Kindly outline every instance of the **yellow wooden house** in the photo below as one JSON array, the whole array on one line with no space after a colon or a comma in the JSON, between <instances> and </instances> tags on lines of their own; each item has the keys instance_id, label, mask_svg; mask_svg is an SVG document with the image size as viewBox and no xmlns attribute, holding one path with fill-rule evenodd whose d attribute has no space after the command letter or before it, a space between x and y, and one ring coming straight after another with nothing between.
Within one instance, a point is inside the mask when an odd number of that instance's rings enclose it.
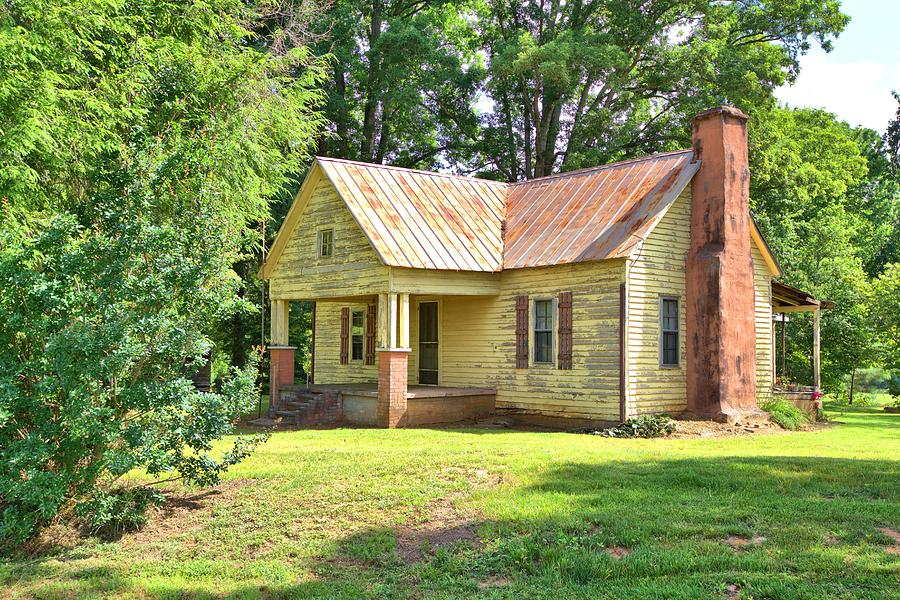
<instances>
[{"instance_id":1,"label":"yellow wooden house","mask_svg":"<svg viewBox=\"0 0 900 600\"><path fill-rule=\"evenodd\" d=\"M819 310L819 302L804 295L772 294L779 267L749 215L746 116L731 107L718 107L694 118L694 148L525 181L509 183L318 157L305 180L261 270L272 299L271 389L273 412L307 423L338 420L392 426L454 421L493 412L581 422L617 422L642 413L690 413L711 418L739 420L757 416L756 399L771 393L773 382L773 310ZM294 350L287 336L289 301L314 301L313 364L310 382L293 382Z\"/></svg>"}]
</instances>

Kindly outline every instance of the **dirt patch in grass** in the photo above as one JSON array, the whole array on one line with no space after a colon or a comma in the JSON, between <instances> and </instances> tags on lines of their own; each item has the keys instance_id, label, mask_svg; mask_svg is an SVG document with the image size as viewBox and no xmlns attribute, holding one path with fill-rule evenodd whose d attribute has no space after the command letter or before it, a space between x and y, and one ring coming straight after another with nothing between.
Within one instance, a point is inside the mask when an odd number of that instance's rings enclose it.
<instances>
[{"instance_id":1,"label":"dirt patch in grass","mask_svg":"<svg viewBox=\"0 0 900 600\"><path fill-rule=\"evenodd\" d=\"M621 559L626 557L631 554L631 550L627 548L620 546L613 546L615 547L606 548L604 551L607 555L614 559Z\"/></svg>"},{"instance_id":2,"label":"dirt patch in grass","mask_svg":"<svg viewBox=\"0 0 900 600\"><path fill-rule=\"evenodd\" d=\"M726 597L730 600L735 600L740 598L740 589L737 585L733 584L726 585Z\"/></svg>"},{"instance_id":3,"label":"dirt patch in grass","mask_svg":"<svg viewBox=\"0 0 900 600\"><path fill-rule=\"evenodd\" d=\"M894 540L894 544L885 547L886 553L894 555L900 555L900 533L888 527L883 527L878 529L881 533Z\"/></svg>"},{"instance_id":4,"label":"dirt patch in grass","mask_svg":"<svg viewBox=\"0 0 900 600\"><path fill-rule=\"evenodd\" d=\"M213 505L218 502L229 502L235 497L241 488L251 484L253 480L240 479L223 482L217 486L198 492L174 492L166 489L166 501L159 507L150 507L147 524L138 531L124 534L121 539L121 545L126 546L141 545L171 538L181 534L199 529L205 520L205 515L211 511Z\"/></svg>"},{"instance_id":5,"label":"dirt patch in grass","mask_svg":"<svg viewBox=\"0 0 900 600\"><path fill-rule=\"evenodd\" d=\"M783 433L788 433L775 423L764 423L752 425L731 425L714 421L694 420L676 420L676 430L671 437L678 438L719 437L728 437L744 435L753 435Z\"/></svg>"},{"instance_id":6,"label":"dirt patch in grass","mask_svg":"<svg viewBox=\"0 0 900 600\"><path fill-rule=\"evenodd\" d=\"M477 584L480 589L488 589L492 588L505 587L511 584L511 580L507 578L491 576L482 581Z\"/></svg>"},{"instance_id":7,"label":"dirt patch in grass","mask_svg":"<svg viewBox=\"0 0 900 600\"><path fill-rule=\"evenodd\" d=\"M476 531L482 522L481 516L468 511L464 511L456 506L457 501L472 490L493 487L500 484L502 476L483 469L460 469L447 466L438 476L449 479L465 478L471 487L467 492L457 492L432 502L422 512L427 516L415 526L403 525L396 528L397 545L396 550L398 556L406 563L414 563L423 560L426 555L446 546L461 543L477 547L481 543Z\"/></svg>"},{"instance_id":8,"label":"dirt patch in grass","mask_svg":"<svg viewBox=\"0 0 900 600\"><path fill-rule=\"evenodd\" d=\"M767 538L759 535L754 535L753 537L739 536L732 535L727 537L724 541L726 545L730 546L735 551L740 551L752 547L757 547L763 544Z\"/></svg>"}]
</instances>

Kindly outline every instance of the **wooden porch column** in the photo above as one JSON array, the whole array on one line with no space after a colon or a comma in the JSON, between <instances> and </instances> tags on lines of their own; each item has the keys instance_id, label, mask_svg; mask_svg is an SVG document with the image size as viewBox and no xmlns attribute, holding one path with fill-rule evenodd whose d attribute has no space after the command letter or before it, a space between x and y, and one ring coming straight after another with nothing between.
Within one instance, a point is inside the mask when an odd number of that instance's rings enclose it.
<instances>
[{"instance_id":1,"label":"wooden porch column","mask_svg":"<svg viewBox=\"0 0 900 600\"><path fill-rule=\"evenodd\" d=\"M378 401L376 417L379 424L385 427L391 428L404 425L406 421L408 382L409 330L409 299L407 294L380 294L377 313L378 317L378 343L377 356L379 376L378 381Z\"/></svg>"},{"instance_id":2,"label":"wooden porch column","mask_svg":"<svg viewBox=\"0 0 900 600\"><path fill-rule=\"evenodd\" d=\"M820 366L821 362L820 357L820 307L817 306L814 311L813 326L813 364L814 388L819 391L820 388Z\"/></svg>"},{"instance_id":3,"label":"wooden porch column","mask_svg":"<svg viewBox=\"0 0 900 600\"><path fill-rule=\"evenodd\" d=\"M289 325L289 300L271 300L270 359L270 377L269 381L270 397L270 414L280 407L280 390L286 385L294 385L294 367L296 347L290 346L288 337Z\"/></svg>"}]
</instances>

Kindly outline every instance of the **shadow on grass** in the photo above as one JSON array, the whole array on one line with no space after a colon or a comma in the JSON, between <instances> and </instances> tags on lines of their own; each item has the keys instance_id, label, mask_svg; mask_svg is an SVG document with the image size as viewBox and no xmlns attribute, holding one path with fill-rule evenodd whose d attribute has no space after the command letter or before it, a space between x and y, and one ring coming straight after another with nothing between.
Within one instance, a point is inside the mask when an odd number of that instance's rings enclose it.
<instances>
[{"instance_id":1,"label":"shadow on grass","mask_svg":"<svg viewBox=\"0 0 900 600\"><path fill-rule=\"evenodd\" d=\"M318 557L313 563L295 564L305 580L290 584L273 584L258 580L247 587L220 589L214 577L195 584L173 564L172 587L147 587L140 578L101 566L72 571L59 561L0 564L3 584L17 586L55 581L41 596L85 597L132 592L142 597L291 597L399 597L416 596L469 597L481 595L524 597L536 594L574 596L589 594L641 597L724 597L728 585L760 597L886 597L895 586L895 560L885 552L877 527L899 527L898 462L893 460L857 460L832 457L762 457L666 458L645 461L571 462L543 470L521 486L509 485L481 493L484 512L492 518L442 518L435 523L393 525L387 522L336 540L332 554Z\"/></svg>"}]
</instances>

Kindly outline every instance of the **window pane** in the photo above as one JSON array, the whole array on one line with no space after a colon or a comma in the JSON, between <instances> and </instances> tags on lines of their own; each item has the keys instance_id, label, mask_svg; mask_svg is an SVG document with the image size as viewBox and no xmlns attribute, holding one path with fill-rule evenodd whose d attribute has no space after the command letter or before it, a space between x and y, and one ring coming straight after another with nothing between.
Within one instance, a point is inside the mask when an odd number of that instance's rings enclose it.
<instances>
[{"instance_id":1,"label":"window pane","mask_svg":"<svg viewBox=\"0 0 900 600\"><path fill-rule=\"evenodd\" d=\"M552 302L547 300L539 300L535 302L535 331L548 331L552 330Z\"/></svg>"},{"instance_id":2,"label":"window pane","mask_svg":"<svg viewBox=\"0 0 900 600\"><path fill-rule=\"evenodd\" d=\"M552 363L552 332L549 331L535 332L534 353L534 362L539 363Z\"/></svg>"},{"instance_id":3,"label":"window pane","mask_svg":"<svg viewBox=\"0 0 900 600\"><path fill-rule=\"evenodd\" d=\"M352 360L363 360L363 336L359 335L353 335L352 340Z\"/></svg>"},{"instance_id":4,"label":"window pane","mask_svg":"<svg viewBox=\"0 0 900 600\"><path fill-rule=\"evenodd\" d=\"M677 332L663 332L663 365L675 365L679 364L678 355L679 355L678 340L678 336Z\"/></svg>"},{"instance_id":5,"label":"window pane","mask_svg":"<svg viewBox=\"0 0 900 600\"><path fill-rule=\"evenodd\" d=\"M332 256L333 236L333 229L319 230L319 257L328 257Z\"/></svg>"}]
</instances>

